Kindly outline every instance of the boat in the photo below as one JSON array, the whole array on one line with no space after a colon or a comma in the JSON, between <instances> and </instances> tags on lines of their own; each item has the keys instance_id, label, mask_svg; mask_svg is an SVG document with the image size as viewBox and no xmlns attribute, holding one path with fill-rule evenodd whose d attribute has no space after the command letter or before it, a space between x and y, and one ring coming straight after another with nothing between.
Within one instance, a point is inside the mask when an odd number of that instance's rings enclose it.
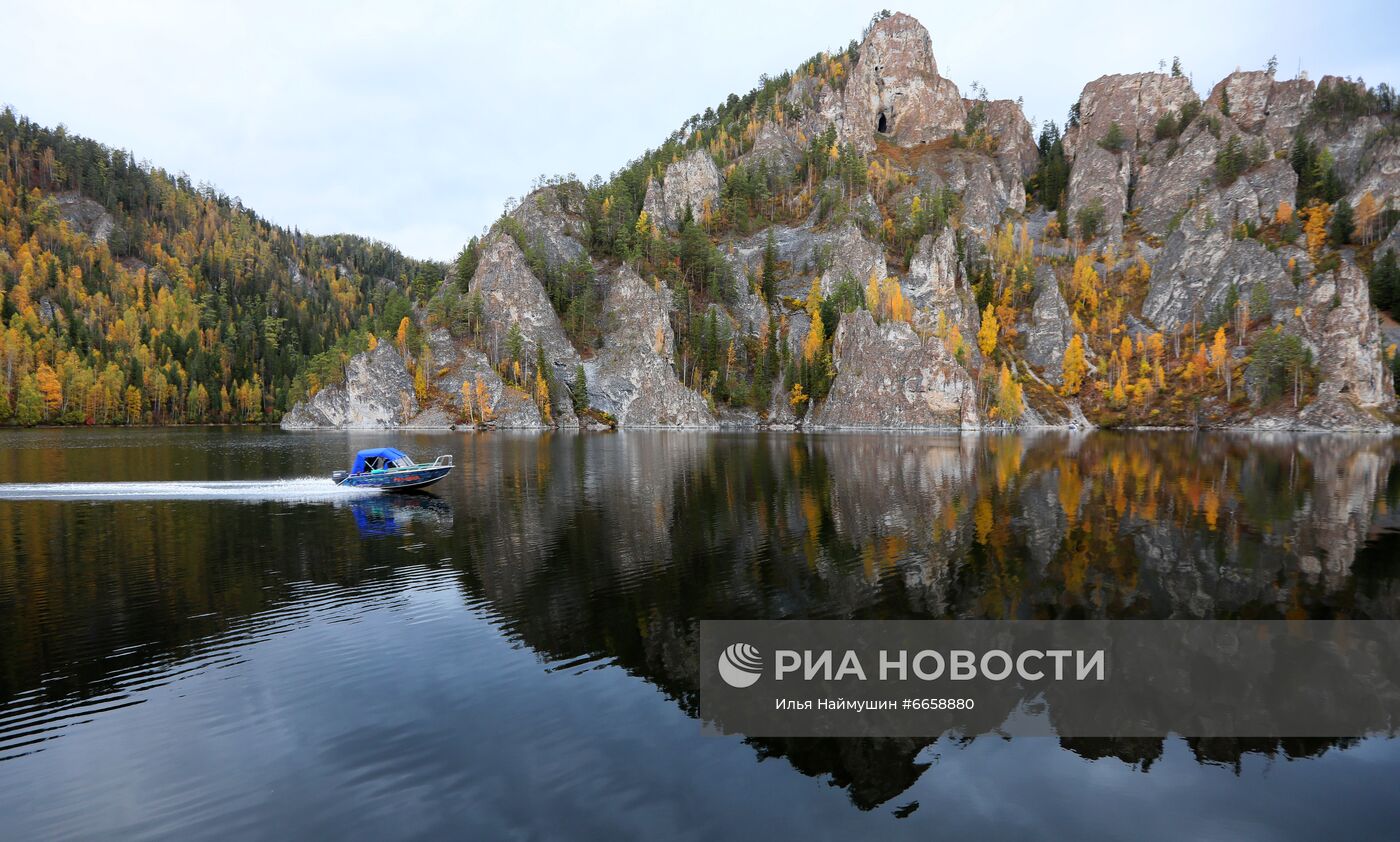
<instances>
[{"instance_id":1,"label":"boat","mask_svg":"<svg viewBox=\"0 0 1400 842\"><path fill-rule=\"evenodd\" d=\"M394 448L375 448L357 451L352 467L349 471L334 471L330 477L338 485L347 487L401 491L420 489L437 482L444 478L453 469L453 456L441 454L433 463L415 463L413 459L401 451Z\"/></svg>"}]
</instances>

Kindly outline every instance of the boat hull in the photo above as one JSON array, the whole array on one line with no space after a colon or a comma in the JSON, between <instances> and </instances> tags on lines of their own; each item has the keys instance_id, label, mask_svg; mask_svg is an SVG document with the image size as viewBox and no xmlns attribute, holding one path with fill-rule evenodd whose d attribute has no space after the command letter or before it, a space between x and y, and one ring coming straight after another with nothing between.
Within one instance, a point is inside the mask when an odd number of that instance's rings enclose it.
<instances>
[{"instance_id":1,"label":"boat hull","mask_svg":"<svg viewBox=\"0 0 1400 842\"><path fill-rule=\"evenodd\" d=\"M403 491L421 489L439 481L451 473L452 465L427 465L374 473L352 474L339 481L341 486L389 491Z\"/></svg>"}]
</instances>

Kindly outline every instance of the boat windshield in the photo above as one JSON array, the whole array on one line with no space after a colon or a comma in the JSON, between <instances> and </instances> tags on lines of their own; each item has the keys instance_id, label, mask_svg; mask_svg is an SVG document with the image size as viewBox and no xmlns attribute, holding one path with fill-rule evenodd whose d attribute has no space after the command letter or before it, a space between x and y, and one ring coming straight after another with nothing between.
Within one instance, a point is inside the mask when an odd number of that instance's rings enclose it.
<instances>
[{"instance_id":1,"label":"boat windshield","mask_svg":"<svg viewBox=\"0 0 1400 842\"><path fill-rule=\"evenodd\" d=\"M405 456L395 459L391 459L383 457L374 457L366 460L366 470L375 471L410 468L415 464L411 458Z\"/></svg>"}]
</instances>

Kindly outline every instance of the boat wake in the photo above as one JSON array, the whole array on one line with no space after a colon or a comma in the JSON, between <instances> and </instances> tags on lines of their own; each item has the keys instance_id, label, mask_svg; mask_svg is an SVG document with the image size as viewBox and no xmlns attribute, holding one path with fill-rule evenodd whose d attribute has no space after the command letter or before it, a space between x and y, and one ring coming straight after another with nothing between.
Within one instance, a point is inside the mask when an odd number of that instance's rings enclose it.
<instances>
[{"instance_id":1,"label":"boat wake","mask_svg":"<svg viewBox=\"0 0 1400 842\"><path fill-rule=\"evenodd\" d=\"M305 477L293 479L257 481L186 481L0 484L0 500L120 501L137 500L211 500L222 499L252 501L309 501L340 500L377 495L379 490L339 486L326 477Z\"/></svg>"}]
</instances>

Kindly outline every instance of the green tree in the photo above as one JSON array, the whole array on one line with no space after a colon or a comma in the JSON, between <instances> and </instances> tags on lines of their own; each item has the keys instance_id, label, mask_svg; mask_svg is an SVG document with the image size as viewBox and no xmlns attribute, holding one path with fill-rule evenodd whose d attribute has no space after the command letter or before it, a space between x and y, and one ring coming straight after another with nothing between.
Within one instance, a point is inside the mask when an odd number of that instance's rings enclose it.
<instances>
[{"instance_id":1,"label":"green tree","mask_svg":"<svg viewBox=\"0 0 1400 842\"><path fill-rule=\"evenodd\" d=\"M573 388L573 399L576 406L580 409L585 409L591 406L589 395L586 372L582 364L576 366Z\"/></svg>"},{"instance_id":2,"label":"green tree","mask_svg":"<svg viewBox=\"0 0 1400 842\"><path fill-rule=\"evenodd\" d=\"M508 330L506 343L507 357L514 365L523 365L523 358L524 338L518 323L513 320Z\"/></svg>"},{"instance_id":3,"label":"green tree","mask_svg":"<svg viewBox=\"0 0 1400 842\"><path fill-rule=\"evenodd\" d=\"M1232 135L1218 151L1215 160L1216 177L1219 185L1223 187L1230 186L1246 168L1248 163L1248 158L1238 135Z\"/></svg>"},{"instance_id":4,"label":"green tree","mask_svg":"<svg viewBox=\"0 0 1400 842\"><path fill-rule=\"evenodd\" d=\"M1085 241L1094 239L1098 234L1105 215L1105 209L1101 200L1096 198L1088 204L1080 208L1075 217L1080 236Z\"/></svg>"},{"instance_id":5,"label":"green tree","mask_svg":"<svg viewBox=\"0 0 1400 842\"><path fill-rule=\"evenodd\" d=\"M1286 391L1292 391L1294 406L1298 404L1311 378L1311 354L1297 335L1270 329L1254 342L1250 350L1250 362L1246 370L1246 378L1257 390L1262 403L1266 403L1279 397Z\"/></svg>"},{"instance_id":6,"label":"green tree","mask_svg":"<svg viewBox=\"0 0 1400 842\"><path fill-rule=\"evenodd\" d=\"M1100 146L1109 151L1114 152L1121 152L1125 147L1126 143L1126 139L1122 128L1117 121L1111 122L1105 135L1099 142Z\"/></svg>"},{"instance_id":7,"label":"green tree","mask_svg":"<svg viewBox=\"0 0 1400 842\"><path fill-rule=\"evenodd\" d=\"M775 301L779 272L775 234L771 225L768 230L763 254L761 270L762 274L761 283L764 299L770 303Z\"/></svg>"},{"instance_id":8,"label":"green tree","mask_svg":"<svg viewBox=\"0 0 1400 842\"><path fill-rule=\"evenodd\" d=\"M1053 211L1061 208L1063 195L1069 181L1069 167L1060 130L1053 121L1046 121L1043 127L1037 144L1039 157L1036 171L1031 179L1030 190L1042 207Z\"/></svg>"},{"instance_id":9,"label":"green tree","mask_svg":"<svg viewBox=\"0 0 1400 842\"><path fill-rule=\"evenodd\" d=\"M1374 263L1369 277L1371 300L1378 309L1391 310L1400 305L1400 267L1397 263L1396 251L1388 248Z\"/></svg>"},{"instance_id":10,"label":"green tree","mask_svg":"<svg viewBox=\"0 0 1400 842\"><path fill-rule=\"evenodd\" d=\"M20 382L17 398L16 419L19 424L26 426L33 426L43 420L44 414L44 399L32 375L25 375Z\"/></svg>"},{"instance_id":11,"label":"green tree","mask_svg":"<svg viewBox=\"0 0 1400 842\"><path fill-rule=\"evenodd\" d=\"M1340 248L1349 242L1354 228L1354 213L1352 207L1346 198L1341 198L1336 204L1332 218L1329 225L1328 234L1329 243L1335 248Z\"/></svg>"},{"instance_id":12,"label":"green tree","mask_svg":"<svg viewBox=\"0 0 1400 842\"><path fill-rule=\"evenodd\" d=\"M480 244L477 237L472 237L468 243L459 253L454 262L455 272L455 281L458 288L463 292L467 291L479 263L480 253Z\"/></svg>"}]
</instances>

